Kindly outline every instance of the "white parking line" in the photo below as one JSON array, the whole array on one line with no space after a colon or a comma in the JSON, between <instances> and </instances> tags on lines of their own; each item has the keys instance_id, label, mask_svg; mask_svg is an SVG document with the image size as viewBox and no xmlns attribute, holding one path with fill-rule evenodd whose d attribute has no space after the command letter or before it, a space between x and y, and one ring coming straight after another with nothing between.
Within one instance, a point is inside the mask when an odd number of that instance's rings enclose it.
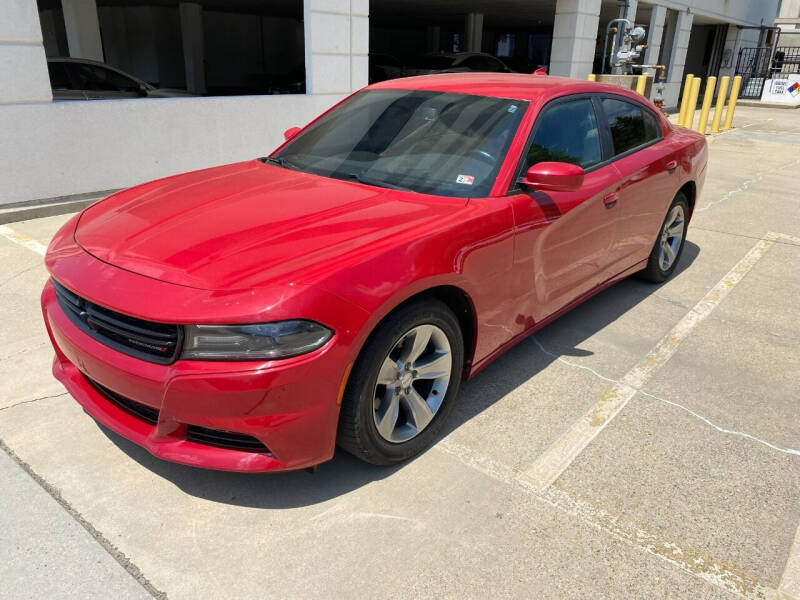
<instances>
[{"instance_id":1,"label":"white parking line","mask_svg":"<svg viewBox=\"0 0 800 600\"><path fill-rule=\"evenodd\" d=\"M46 246L24 234L20 233L5 225L0 225L0 236L5 238L14 243L27 248L43 256L45 255L47 247Z\"/></svg>"},{"instance_id":2,"label":"white parking line","mask_svg":"<svg viewBox=\"0 0 800 600\"><path fill-rule=\"evenodd\" d=\"M681 343L700 323L704 321L774 243L779 234L769 233L752 248L652 349L646 356L629 371L585 414L531 465L518 476L536 489L543 490L551 485L568 467L583 450L610 422L651 377L659 369L672 357Z\"/></svg>"},{"instance_id":3,"label":"white parking line","mask_svg":"<svg viewBox=\"0 0 800 600\"><path fill-rule=\"evenodd\" d=\"M755 600L772 599L775 588L756 574L747 572L734 565L729 564L683 542L669 539L656 530L649 530L643 525L630 520L625 516L569 491L553 486L543 489L537 489L524 479L511 467L448 439L442 439L433 448L454 457L466 465L498 481L511 485L518 485L526 492L549 505L590 525L639 550L654 556L710 584L744 598ZM788 596L779 600L797 600Z\"/></svg>"},{"instance_id":4,"label":"white parking line","mask_svg":"<svg viewBox=\"0 0 800 600\"><path fill-rule=\"evenodd\" d=\"M774 233L776 234L772 234L777 238L775 239L779 238L795 244L800 244L800 237L797 237L786 234L780 233Z\"/></svg>"}]
</instances>

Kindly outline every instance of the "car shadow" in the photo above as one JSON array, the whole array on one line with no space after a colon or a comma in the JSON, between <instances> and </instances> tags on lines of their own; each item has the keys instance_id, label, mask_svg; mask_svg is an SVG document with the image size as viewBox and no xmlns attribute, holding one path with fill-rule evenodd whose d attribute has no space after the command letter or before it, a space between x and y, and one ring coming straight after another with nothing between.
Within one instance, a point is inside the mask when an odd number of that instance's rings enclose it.
<instances>
[{"instance_id":1,"label":"car shadow","mask_svg":"<svg viewBox=\"0 0 800 600\"><path fill-rule=\"evenodd\" d=\"M279 509L312 505L334 498L370 483L390 476L411 463L414 459L392 467L379 467L367 464L338 449L332 460L319 466L313 474L303 471L272 474L250 474L213 471L172 463L158 459L139 446L99 424L100 428L120 450L147 469L171 482L187 494L211 501L246 507ZM458 400L439 437L445 436L476 416L557 359L543 352L532 338L528 338L514 347L470 381L463 384ZM657 291L662 286L628 278L597 295L541 330L552 344L551 351L558 347L565 356L586 356L592 353L578 348L580 344ZM700 251L699 246L687 241L679 264L673 276L677 277L693 263Z\"/></svg>"}]
</instances>

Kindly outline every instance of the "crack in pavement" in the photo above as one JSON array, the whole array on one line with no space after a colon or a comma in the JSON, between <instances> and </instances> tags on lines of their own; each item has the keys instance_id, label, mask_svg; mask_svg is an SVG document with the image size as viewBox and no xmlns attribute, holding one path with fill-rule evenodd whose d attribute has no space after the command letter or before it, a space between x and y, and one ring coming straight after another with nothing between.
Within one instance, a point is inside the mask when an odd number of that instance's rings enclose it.
<instances>
[{"instance_id":1,"label":"crack in pavement","mask_svg":"<svg viewBox=\"0 0 800 600\"><path fill-rule=\"evenodd\" d=\"M679 403L654 395L640 388L633 388L637 393L680 409L718 431L725 434L742 437L764 445L775 451L796 456L800 456L800 450L780 447L748 433L721 427L702 415L698 414L687 407ZM587 366L578 364L563 358L562 356L548 349L534 336L532 339L543 353L568 366L588 371L595 376L610 383L624 385L621 381L603 375L594 369Z\"/></svg>"},{"instance_id":2,"label":"crack in pavement","mask_svg":"<svg viewBox=\"0 0 800 600\"><path fill-rule=\"evenodd\" d=\"M68 392L63 392L58 394L45 396L28 400L18 402L14 404L4 407L0 407L0 411L4 411L21 405L28 404L48 399L56 398L68 395Z\"/></svg>"},{"instance_id":3,"label":"crack in pavement","mask_svg":"<svg viewBox=\"0 0 800 600\"><path fill-rule=\"evenodd\" d=\"M43 347L48 346L49 340L45 338L39 343L16 351L12 354L0 356L0 361L8 360L19 356L23 354L27 354L35 350L39 350Z\"/></svg>"},{"instance_id":4,"label":"crack in pavement","mask_svg":"<svg viewBox=\"0 0 800 600\"><path fill-rule=\"evenodd\" d=\"M62 495L59 489L50 484L8 446L4 440L0 439L0 448L18 465L41 487L110 554L113 559L119 564L156 600L167 600L166 593L158 589L145 577L140 568L136 565L109 540L77 511Z\"/></svg>"},{"instance_id":5,"label":"crack in pavement","mask_svg":"<svg viewBox=\"0 0 800 600\"><path fill-rule=\"evenodd\" d=\"M729 191L719 198L706 203L701 207L695 209L695 213L706 211L730 199L730 198L747 190L761 181L765 175L776 173L789 167L793 166L800 165L800 159L795 160L772 169L758 172L750 179L745 181L733 190Z\"/></svg>"},{"instance_id":6,"label":"crack in pavement","mask_svg":"<svg viewBox=\"0 0 800 600\"><path fill-rule=\"evenodd\" d=\"M4 286L16 278L26 273L42 266L41 262L36 264L17 272L4 280L0 283L0 287Z\"/></svg>"}]
</instances>

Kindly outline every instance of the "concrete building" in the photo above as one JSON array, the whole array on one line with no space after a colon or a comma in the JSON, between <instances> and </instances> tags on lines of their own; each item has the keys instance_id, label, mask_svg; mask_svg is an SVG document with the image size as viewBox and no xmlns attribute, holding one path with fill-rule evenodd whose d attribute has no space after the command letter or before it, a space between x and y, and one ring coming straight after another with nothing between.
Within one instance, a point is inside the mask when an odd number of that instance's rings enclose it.
<instances>
[{"instance_id":1,"label":"concrete building","mask_svg":"<svg viewBox=\"0 0 800 600\"><path fill-rule=\"evenodd\" d=\"M280 143L284 129L303 124L350 93L366 85L383 62L413 63L427 52L482 51L501 58L515 70L530 72L538 66L548 66L551 74L580 78L603 69L602 49L606 22L623 14L648 30L645 62L666 65L665 106L676 106L685 72L700 76L734 74L740 49L764 45L778 11L778 0L410 0L0 0L0 201L0 205L61 197L118 188L169 174L264 155ZM91 59L111 65L157 87L186 89L197 97L137 97L83 101L55 101L46 58L57 56Z\"/></svg>"},{"instance_id":2,"label":"concrete building","mask_svg":"<svg viewBox=\"0 0 800 600\"><path fill-rule=\"evenodd\" d=\"M780 6L778 17L775 20L775 25L780 28L782 34L800 34L800 0L782 0Z\"/></svg>"}]
</instances>

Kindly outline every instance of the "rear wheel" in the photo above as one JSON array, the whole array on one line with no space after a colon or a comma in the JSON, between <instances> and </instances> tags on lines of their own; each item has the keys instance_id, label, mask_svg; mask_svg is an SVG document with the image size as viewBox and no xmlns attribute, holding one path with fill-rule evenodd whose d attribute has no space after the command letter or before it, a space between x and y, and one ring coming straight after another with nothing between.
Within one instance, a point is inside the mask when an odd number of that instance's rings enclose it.
<instances>
[{"instance_id":1,"label":"rear wheel","mask_svg":"<svg viewBox=\"0 0 800 600\"><path fill-rule=\"evenodd\" d=\"M686 238L688 211L688 201L683 193L678 193L669 208L658 237L650 254L646 268L639 274L641 278L652 282L659 283L668 279L675 269L680 258Z\"/></svg>"},{"instance_id":2,"label":"rear wheel","mask_svg":"<svg viewBox=\"0 0 800 600\"><path fill-rule=\"evenodd\" d=\"M396 463L415 455L427 447L441 428L453 405L463 371L463 338L456 318L446 305L435 299L414 302L401 308L382 322L368 340L355 364L343 398L337 440L341 448L370 463L385 465Z\"/></svg>"}]
</instances>

